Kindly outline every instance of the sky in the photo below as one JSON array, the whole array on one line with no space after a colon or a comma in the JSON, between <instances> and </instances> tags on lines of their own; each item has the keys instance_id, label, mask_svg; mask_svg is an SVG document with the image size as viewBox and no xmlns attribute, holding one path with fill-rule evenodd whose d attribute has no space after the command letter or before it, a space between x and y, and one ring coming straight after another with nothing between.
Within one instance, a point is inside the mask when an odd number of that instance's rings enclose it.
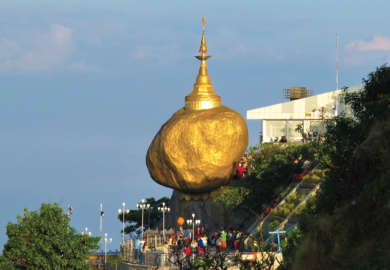
<instances>
[{"instance_id":1,"label":"sky","mask_svg":"<svg viewBox=\"0 0 390 270\"><path fill-rule=\"evenodd\" d=\"M0 4L0 251L7 239L5 230L7 222L16 222L16 215L23 215L23 209L38 210L42 202L56 202L65 208L69 203L74 208L70 224L79 231L86 227L97 236L99 229L99 201L104 203L104 231L113 238L112 249L119 248L121 223L117 218L117 211L123 201L132 210L142 198L170 196L171 190L154 183L149 176L145 163L145 155L150 143L162 124L176 111L184 105L184 97L191 92L200 64L194 57L199 49L201 33L201 16L206 15L206 35L209 52L208 70L216 92L222 97L222 102L245 116L247 110L283 102L282 89L292 86L305 86L319 93L335 90L335 76L336 34L340 35L340 86L356 86L377 67L390 61L389 1L367 0L235 1L226 0L204 1L156 1L124 0L104 1L2 0ZM250 146L258 142L261 121L249 120Z\"/></svg>"}]
</instances>

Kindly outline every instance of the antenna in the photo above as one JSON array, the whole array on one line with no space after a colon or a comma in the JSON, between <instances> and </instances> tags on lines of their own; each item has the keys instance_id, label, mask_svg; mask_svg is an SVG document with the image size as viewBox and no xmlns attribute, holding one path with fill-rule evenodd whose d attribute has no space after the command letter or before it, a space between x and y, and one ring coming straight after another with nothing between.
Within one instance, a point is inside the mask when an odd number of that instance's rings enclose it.
<instances>
[{"instance_id":1,"label":"antenna","mask_svg":"<svg viewBox=\"0 0 390 270\"><path fill-rule=\"evenodd\" d=\"M339 88L339 51L338 53L339 47L339 37L337 33L336 36L336 90L340 89Z\"/></svg>"}]
</instances>

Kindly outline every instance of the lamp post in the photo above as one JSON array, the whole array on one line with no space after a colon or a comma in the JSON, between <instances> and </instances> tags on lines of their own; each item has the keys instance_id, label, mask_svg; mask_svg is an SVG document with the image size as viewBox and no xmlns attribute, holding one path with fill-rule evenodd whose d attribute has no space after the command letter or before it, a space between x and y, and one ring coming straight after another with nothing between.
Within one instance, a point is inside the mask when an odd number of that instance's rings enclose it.
<instances>
[{"instance_id":1,"label":"lamp post","mask_svg":"<svg viewBox=\"0 0 390 270\"><path fill-rule=\"evenodd\" d=\"M103 218L104 214L103 207L103 202L100 202L100 234L101 238L99 242L99 244L102 251L103 235Z\"/></svg>"},{"instance_id":2,"label":"lamp post","mask_svg":"<svg viewBox=\"0 0 390 270\"><path fill-rule=\"evenodd\" d=\"M126 204L125 203L124 201L122 204L122 209L118 209L118 213L121 214L122 214L122 245L124 245L125 235L125 214L127 214L131 211L129 209L125 209Z\"/></svg>"},{"instance_id":3,"label":"lamp post","mask_svg":"<svg viewBox=\"0 0 390 270\"><path fill-rule=\"evenodd\" d=\"M196 227L199 227L201 223L201 221L202 220L198 219L194 221L196 222L194 223L198 226Z\"/></svg>"},{"instance_id":4,"label":"lamp post","mask_svg":"<svg viewBox=\"0 0 390 270\"><path fill-rule=\"evenodd\" d=\"M166 240L165 233L165 212L170 212L170 208L165 205L165 202L163 202L162 207L158 207L158 211L161 211L163 214L163 235L164 241Z\"/></svg>"},{"instance_id":5,"label":"lamp post","mask_svg":"<svg viewBox=\"0 0 390 270\"><path fill-rule=\"evenodd\" d=\"M85 227L84 231L81 232L82 235L86 235L91 236L92 234L89 230L88 232L88 227Z\"/></svg>"},{"instance_id":6,"label":"lamp post","mask_svg":"<svg viewBox=\"0 0 390 270\"><path fill-rule=\"evenodd\" d=\"M73 209L71 205L68 205L67 210L67 214L69 218L72 214L73 210Z\"/></svg>"},{"instance_id":7,"label":"lamp post","mask_svg":"<svg viewBox=\"0 0 390 270\"><path fill-rule=\"evenodd\" d=\"M144 224L144 210L150 208L150 204L147 204L144 198L141 202L142 203L140 203L135 206L139 209L141 209L141 217L142 215L141 224L141 230L142 228L141 235L141 239L143 240Z\"/></svg>"},{"instance_id":8,"label":"lamp post","mask_svg":"<svg viewBox=\"0 0 390 270\"><path fill-rule=\"evenodd\" d=\"M108 243L112 243L112 238L108 238L108 235L109 234L105 233L104 243L105 243L104 263L106 267L107 257L107 245Z\"/></svg>"},{"instance_id":9,"label":"lamp post","mask_svg":"<svg viewBox=\"0 0 390 270\"><path fill-rule=\"evenodd\" d=\"M313 110L314 113L318 112L319 116L319 117L321 120L321 128L319 136L319 139L322 139L324 135L325 129L325 120L332 118L334 116L336 116L336 111L337 113L336 107L330 107L332 108L326 107L321 107L321 108Z\"/></svg>"},{"instance_id":10,"label":"lamp post","mask_svg":"<svg viewBox=\"0 0 390 270\"><path fill-rule=\"evenodd\" d=\"M194 241L195 239L195 230L194 232L195 224L195 213L192 213L192 219L189 219L186 221L188 225L191 225L191 223L193 228L192 233L192 237Z\"/></svg>"}]
</instances>

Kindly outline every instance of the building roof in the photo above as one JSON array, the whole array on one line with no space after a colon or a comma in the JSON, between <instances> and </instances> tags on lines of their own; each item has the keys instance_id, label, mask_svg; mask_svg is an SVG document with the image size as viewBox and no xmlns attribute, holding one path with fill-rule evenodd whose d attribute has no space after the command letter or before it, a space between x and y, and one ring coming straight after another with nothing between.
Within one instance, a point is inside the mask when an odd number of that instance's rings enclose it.
<instances>
[{"instance_id":1,"label":"building roof","mask_svg":"<svg viewBox=\"0 0 390 270\"><path fill-rule=\"evenodd\" d=\"M247 120L300 120L304 119L311 120L321 119L321 107L328 112L333 111L333 114L337 115L338 111L337 105L339 102L340 93L341 95L345 90L336 90L291 101L268 106L258 108L247 111ZM361 90L363 86L359 86L355 87L347 88L347 92L352 92Z\"/></svg>"}]
</instances>

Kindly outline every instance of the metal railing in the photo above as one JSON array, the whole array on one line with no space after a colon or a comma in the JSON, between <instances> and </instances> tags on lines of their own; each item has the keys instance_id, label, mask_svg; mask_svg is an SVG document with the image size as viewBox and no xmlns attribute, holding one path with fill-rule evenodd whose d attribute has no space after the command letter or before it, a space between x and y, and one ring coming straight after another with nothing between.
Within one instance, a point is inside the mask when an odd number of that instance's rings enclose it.
<instances>
[{"instance_id":1,"label":"metal railing","mask_svg":"<svg viewBox=\"0 0 390 270\"><path fill-rule=\"evenodd\" d=\"M297 192L303 182L304 181L301 181L295 185L288 193L279 203L276 207L269 212L260 222L258 221L254 222L247 230L249 234L254 234L259 227L263 227L264 223L273 216L273 212L286 202L288 198ZM319 167L318 163L317 165L314 165L312 169L307 175L311 175L313 171ZM312 188L314 189L308 194L313 195L312 191L315 190L317 191L318 187L319 189L319 184ZM310 196L306 196L303 201L306 202L307 200ZM297 207L301 206L302 202L294 208L293 213ZM292 213L287 217L290 218L292 214ZM278 228L282 227L283 226L278 226ZM266 237L268 241L268 239L270 237Z\"/></svg>"}]
</instances>

